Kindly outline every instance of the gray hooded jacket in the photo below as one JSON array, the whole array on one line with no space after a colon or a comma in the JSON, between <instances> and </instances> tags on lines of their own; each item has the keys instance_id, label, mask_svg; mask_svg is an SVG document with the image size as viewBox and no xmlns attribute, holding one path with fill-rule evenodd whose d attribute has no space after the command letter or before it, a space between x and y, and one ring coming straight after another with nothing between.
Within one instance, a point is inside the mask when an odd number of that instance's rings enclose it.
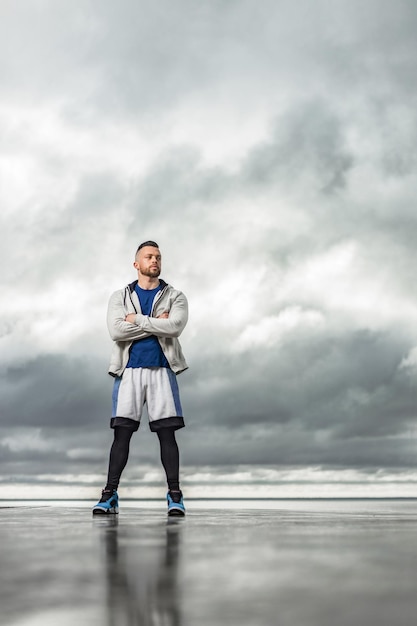
<instances>
[{"instance_id":1,"label":"gray hooded jacket","mask_svg":"<svg viewBox=\"0 0 417 626\"><path fill-rule=\"evenodd\" d=\"M161 289L155 297L150 316L142 314L138 296L135 291L136 281L113 293L109 301L107 319L107 323L110 335L114 342L109 369L109 374L115 377L122 375L128 362L130 347L135 340L139 340L151 335L156 335L166 358L172 370L177 374L188 368L178 338L188 321L188 305L187 300L183 293L175 289L160 279ZM136 314L135 323L126 322L125 317L131 313ZM169 312L169 319L156 319L164 312Z\"/></svg>"}]
</instances>

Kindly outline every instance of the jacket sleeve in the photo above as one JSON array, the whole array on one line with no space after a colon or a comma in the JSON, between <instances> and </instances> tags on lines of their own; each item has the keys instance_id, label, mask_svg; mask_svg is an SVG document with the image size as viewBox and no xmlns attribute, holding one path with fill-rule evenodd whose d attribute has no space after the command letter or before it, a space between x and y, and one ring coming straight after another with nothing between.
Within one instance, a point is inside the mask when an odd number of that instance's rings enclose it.
<instances>
[{"instance_id":1,"label":"jacket sleeve","mask_svg":"<svg viewBox=\"0 0 417 626\"><path fill-rule=\"evenodd\" d=\"M153 334L140 328L136 325L125 321L125 318L128 312L124 303L124 290L120 290L112 294L109 301L107 316L107 326L112 340L117 341L129 341L142 339Z\"/></svg>"},{"instance_id":2,"label":"jacket sleeve","mask_svg":"<svg viewBox=\"0 0 417 626\"><path fill-rule=\"evenodd\" d=\"M179 292L175 299L171 304L168 319L162 319L151 317L141 314L137 314L135 320L136 328L142 332L146 330L146 334L150 334L162 337L178 337L182 332L185 327L188 320L188 302L183 292Z\"/></svg>"}]
</instances>

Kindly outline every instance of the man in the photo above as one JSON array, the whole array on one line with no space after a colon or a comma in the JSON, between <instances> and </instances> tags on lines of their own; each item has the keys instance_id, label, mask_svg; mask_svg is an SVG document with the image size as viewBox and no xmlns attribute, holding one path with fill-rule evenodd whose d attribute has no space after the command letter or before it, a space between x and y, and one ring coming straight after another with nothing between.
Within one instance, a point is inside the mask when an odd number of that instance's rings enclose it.
<instances>
[{"instance_id":1,"label":"man","mask_svg":"<svg viewBox=\"0 0 417 626\"><path fill-rule=\"evenodd\" d=\"M167 498L169 515L185 515L185 509L179 483L179 452L174 431L183 427L184 423L176 376L188 367L183 355L178 338L187 323L188 307L184 294L158 278L161 271L161 256L158 245L153 241L146 241L138 246L133 264L138 274L138 280L115 292L109 300L107 322L110 335L114 342L109 372L115 378L113 392L113 408L110 426L114 429L114 439L110 452L107 482L100 500L93 508L93 514L105 514L118 513L118 485L129 456L129 446L132 435L139 427L143 406L147 404L150 429L159 436L161 459L166 475L168 486Z\"/></svg>"}]
</instances>

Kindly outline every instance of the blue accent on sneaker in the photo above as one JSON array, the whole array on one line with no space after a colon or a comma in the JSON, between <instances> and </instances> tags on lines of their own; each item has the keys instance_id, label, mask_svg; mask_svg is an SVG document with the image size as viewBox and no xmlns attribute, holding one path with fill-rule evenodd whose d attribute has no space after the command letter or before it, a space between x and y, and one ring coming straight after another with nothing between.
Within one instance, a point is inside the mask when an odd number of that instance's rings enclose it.
<instances>
[{"instance_id":1,"label":"blue accent on sneaker","mask_svg":"<svg viewBox=\"0 0 417 626\"><path fill-rule=\"evenodd\" d=\"M174 492L168 491L167 495L168 511L168 516L185 516L185 505L184 507L182 492Z\"/></svg>"},{"instance_id":2,"label":"blue accent on sneaker","mask_svg":"<svg viewBox=\"0 0 417 626\"><path fill-rule=\"evenodd\" d=\"M118 501L118 494L116 490L111 491L113 492L102 490L102 496L98 503L93 507L92 511L93 515L100 514L116 514L119 512Z\"/></svg>"}]
</instances>

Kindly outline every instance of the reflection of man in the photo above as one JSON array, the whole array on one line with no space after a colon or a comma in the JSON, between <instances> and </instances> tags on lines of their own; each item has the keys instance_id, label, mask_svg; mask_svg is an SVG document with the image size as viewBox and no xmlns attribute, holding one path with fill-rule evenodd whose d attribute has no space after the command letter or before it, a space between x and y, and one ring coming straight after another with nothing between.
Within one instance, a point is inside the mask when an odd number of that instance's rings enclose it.
<instances>
[{"instance_id":1,"label":"reflection of man","mask_svg":"<svg viewBox=\"0 0 417 626\"><path fill-rule=\"evenodd\" d=\"M153 527L152 534L138 544L137 526L129 528L129 526L118 527L116 515L98 520L101 537L105 542L105 550L101 552L105 559L105 567L107 586L105 596L107 600L107 623L112 626L123 624L127 626L154 625L178 626L182 623L181 616L181 597L178 582L178 572L179 568L181 521L177 519L167 519L167 528L157 525Z\"/></svg>"},{"instance_id":2,"label":"reflection of man","mask_svg":"<svg viewBox=\"0 0 417 626\"><path fill-rule=\"evenodd\" d=\"M134 265L138 273L138 280L113 294L109 301L107 322L110 334L114 342L109 372L115 379L113 393L113 408L111 426L114 430L114 440L111 448L107 481L100 500L93 509L93 514L118 513L118 497L117 490L121 475L128 459L131 435L138 429L144 404L147 404L150 428L159 438L162 464L165 470L168 486L168 515L184 515L185 510L179 484L179 451L174 432L184 425L176 375L187 368L178 338L187 323L188 307L185 295L159 278L161 267L161 255L157 243L147 240L137 248Z\"/></svg>"}]
</instances>

